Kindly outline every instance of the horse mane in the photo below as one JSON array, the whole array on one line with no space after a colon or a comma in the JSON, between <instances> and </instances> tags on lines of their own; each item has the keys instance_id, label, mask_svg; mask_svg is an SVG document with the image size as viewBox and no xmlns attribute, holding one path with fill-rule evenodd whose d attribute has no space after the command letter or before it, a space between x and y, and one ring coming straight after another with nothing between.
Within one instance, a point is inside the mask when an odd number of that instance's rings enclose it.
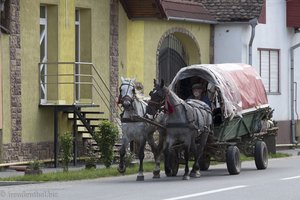
<instances>
[{"instance_id":1,"label":"horse mane","mask_svg":"<svg viewBox=\"0 0 300 200\"><path fill-rule=\"evenodd\" d=\"M169 88L165 86L164 85L164 89L167 93L172 94L168 96L172 96L172 97L175 101L179 103L183 103L186 104L186 102L182 99L173 91Z\"/></svg>"}]
</instances>

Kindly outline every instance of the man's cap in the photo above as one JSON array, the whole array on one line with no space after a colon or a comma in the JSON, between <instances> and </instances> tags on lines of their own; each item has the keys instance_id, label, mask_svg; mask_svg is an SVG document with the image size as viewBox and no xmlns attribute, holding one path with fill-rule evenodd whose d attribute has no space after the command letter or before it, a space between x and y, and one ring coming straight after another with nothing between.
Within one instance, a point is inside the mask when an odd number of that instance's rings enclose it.
<instances>
[{"instance_id":1,"label":"man's cap","mask_svg":"<svg viewBox=\"0 0 300 200\"><path fill-rule=\"evenodd\" d=\"M192 85L192 89L204 89L204 84L197 83Z\"/></svg>"}]
</instances>

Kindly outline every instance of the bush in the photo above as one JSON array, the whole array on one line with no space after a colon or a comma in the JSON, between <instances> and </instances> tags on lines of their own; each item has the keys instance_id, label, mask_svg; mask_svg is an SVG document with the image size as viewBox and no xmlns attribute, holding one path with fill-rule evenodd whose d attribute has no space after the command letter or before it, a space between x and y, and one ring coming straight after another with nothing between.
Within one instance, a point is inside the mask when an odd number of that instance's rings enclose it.
<instances>
[{"instance_id":1,"label":"bush","mask_svg":"<svg viewBox=\"0 0 300 200\"><path fill-rule=\"evenodd\" d=\"M67 172L68 170L69 162L71 161L72 157L72 148L73 136L68 132L65 133L60 135L59 137L60 145L61 157L63 169L64 172Z\"/></svg>"},{"instance_id":2,"label":"bush","mask_svg":"<svg viewBox=\"0 0 300 200\"><path fill-rule=\"evenodd\" d=\"M116 126L110 122L108 121L104 121L99 124L99 128L98 130L94 132L93 137L97 144L101 153L101 159L103 162L106 168L109 168L111 165L113 161L114 153L113 148L115 144L118 137L118 130Z\"/></svg>"}]
</instances>

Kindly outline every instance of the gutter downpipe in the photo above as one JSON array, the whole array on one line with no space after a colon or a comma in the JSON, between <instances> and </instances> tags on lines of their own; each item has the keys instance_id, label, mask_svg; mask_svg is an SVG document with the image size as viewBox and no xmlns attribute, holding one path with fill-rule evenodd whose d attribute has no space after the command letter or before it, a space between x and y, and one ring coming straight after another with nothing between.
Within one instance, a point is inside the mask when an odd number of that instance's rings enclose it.
<instances>
[{"instance_id":1,"label":"gutter downpipe","mask_svg":"<svg viewBox=\"0 0 300 200\"><path fill-rule=\"evenodd\" d=\"M294 94L295 90L294 83L294 50L299 47L300 47L300 43L298 43L290 48L291 62L291 96L291 140L292 144L296 144L299 142L296 139L296 125L294 113L295 108L295 104L294 100L295 98Z\"/></svg>"},{"instance_id":2,"label":"gutter downpipe","mask_svg":"<svg viewBox=\"0 0 300 200\"><path fill-rule=\"evenodd\" d=\"M258 22L257 18L255 18L249 21L249 25L251 26L251 35L249 43L249 62L248 60L249 65L252 65L252 46L255 35L255 28L258 23Z\"/></svg>"}]
</instances>

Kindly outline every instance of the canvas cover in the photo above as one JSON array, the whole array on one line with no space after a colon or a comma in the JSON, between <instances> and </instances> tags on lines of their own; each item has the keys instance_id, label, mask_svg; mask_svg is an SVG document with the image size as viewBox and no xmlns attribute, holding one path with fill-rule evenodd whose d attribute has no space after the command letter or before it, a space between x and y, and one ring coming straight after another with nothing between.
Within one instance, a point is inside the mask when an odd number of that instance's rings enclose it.
<instances>
[{"instance_id":1,"label":"canvas cover","mask_svg":"<svg viewBox=\"0 0 300 200\"><path fill-rule=\"evenodd\" d=\"M224 111L224 118L231 116L237 115L241 115L242 111L247 109L254 108L264 105L268 103L266 92L260 76L252 66L245 64L231 63L226 64L211 64L193 65L186 67L182 68L176 75L171 83L169 87L172 91L176 92L177 83L182 80L196 76L200 77L206 80L209 84L213 86L214 90L219 90L225 106Z\"/></svg>"}]
</instances>

